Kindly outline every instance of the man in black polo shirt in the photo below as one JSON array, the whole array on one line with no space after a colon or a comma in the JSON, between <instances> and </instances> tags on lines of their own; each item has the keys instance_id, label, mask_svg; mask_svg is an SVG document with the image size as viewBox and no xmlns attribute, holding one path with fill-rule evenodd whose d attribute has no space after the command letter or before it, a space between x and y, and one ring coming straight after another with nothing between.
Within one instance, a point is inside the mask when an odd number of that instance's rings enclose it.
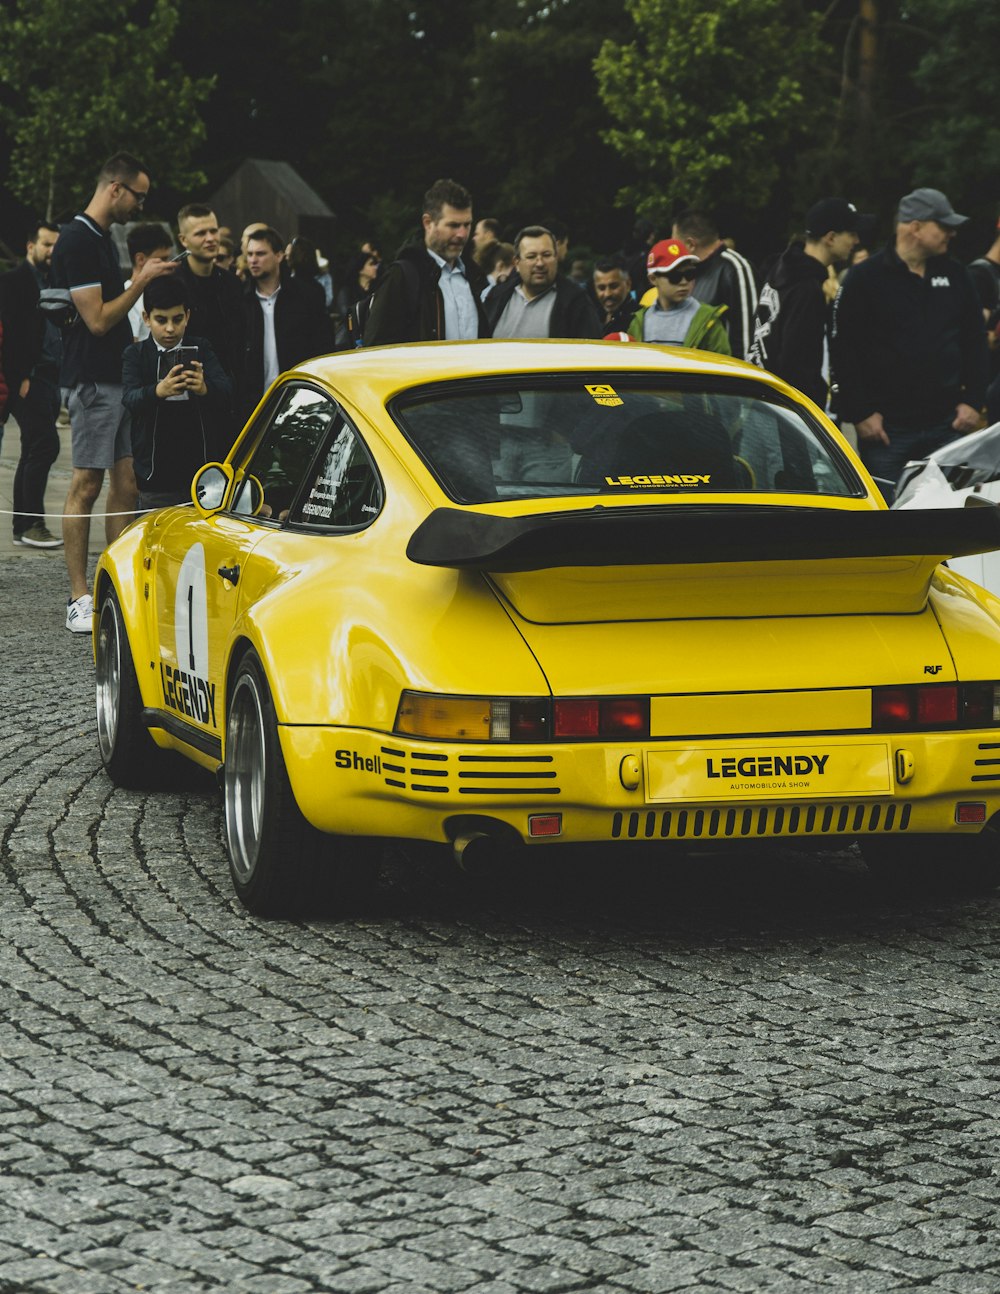
<instances>
[{"instance_id":1,"label":"man in black polo shirt","mask_svg":"<svg viewBox=\"0 0 1000 1294\"><path fill-rule=\"evenodd\" d=\"M895 483L907 461L921 458L977 426L987 387L987 350L982 313L968 269L946 253L956 230L968 218L954 212L942 191L921 187L900 201L894 241L850 270L835 303L831 353L836 409L842 420L855 424L860 455L871 474Z\"/></svg>"},{"instance_id":2,"label":"man in black polo shirt","mask_svg":"<svg viewBox=\"0 0 1000 1294\"><path fill-rule=\"evenodd\" d=\"M87 580L87 561L91 513L102 488L106 471L110 475L105 533L109 542L118 536L132 517L137 491L132 464L128 417L122 404L122 355L133 340L127 314L152 279L176 269L172 261L148 260L126 291L115 247L110 236L111 224L128 222L144 207L150 184L149 172L139 161L127 153L117 153L102 166L89 206L62 229L53 253L51 279L53 287L69 288L79 318L65 334L60 379L72 429L72 479L64 510L63 537L70 588L65 626L73 633L90 634L94 608Z\"/></svg>"}]
</instances>

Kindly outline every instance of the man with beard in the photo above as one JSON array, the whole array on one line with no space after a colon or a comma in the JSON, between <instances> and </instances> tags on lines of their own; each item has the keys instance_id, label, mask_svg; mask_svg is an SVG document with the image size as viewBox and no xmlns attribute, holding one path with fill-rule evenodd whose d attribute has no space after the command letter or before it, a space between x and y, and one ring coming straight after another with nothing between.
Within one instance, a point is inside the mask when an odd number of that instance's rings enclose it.
<instances>
[{"instance_id":1,"label":"man with beard","mask_svg":"<svg viewBox=\"0 0 1000 1294\"><path fill-rule=\"evenodd\" d=\"M472 197L464 187L447 178L436 181L424 196L422 219L423 241L406 245L377 282L363 332L364 346L431 340L467 340L491 335L480 298L488 283L474 259L465 252L472 228Z\"/></svg>"},{"instance_id":2,"label":"man with beard","mask_svg":"<svg viewBox=\"0 0 1000 1294\"><path fill-rule=\"evenodd\" d=\"M637 307L637 301L632 290L633 284L624 260L617 256L599 260L593 270L593 291L602 315L602 326L605 335L627 331Z\"/></svg>"}]
</instances>

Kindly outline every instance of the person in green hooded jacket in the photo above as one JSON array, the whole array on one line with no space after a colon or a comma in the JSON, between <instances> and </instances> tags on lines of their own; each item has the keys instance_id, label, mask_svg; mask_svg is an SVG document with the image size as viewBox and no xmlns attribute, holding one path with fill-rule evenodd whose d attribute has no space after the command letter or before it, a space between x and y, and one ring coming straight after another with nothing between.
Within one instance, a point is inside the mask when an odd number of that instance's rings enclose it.
<instances>
[{"instance_id":1,"label":"person in green hooded jacket","mask_svg":"<svg viewBox=\"0 0 1000 1294\"><path fill-rule=\"evenodd\" d=\"M627 335L634 340L700 349L730 356L731 351L727 330L721 320L726 308L699 302L691 295L697 258L678 238L657 242L650 250L647 261L647 273L657 297L650 305L640 305L629 326Z\"/></svg>"}]
</instances>

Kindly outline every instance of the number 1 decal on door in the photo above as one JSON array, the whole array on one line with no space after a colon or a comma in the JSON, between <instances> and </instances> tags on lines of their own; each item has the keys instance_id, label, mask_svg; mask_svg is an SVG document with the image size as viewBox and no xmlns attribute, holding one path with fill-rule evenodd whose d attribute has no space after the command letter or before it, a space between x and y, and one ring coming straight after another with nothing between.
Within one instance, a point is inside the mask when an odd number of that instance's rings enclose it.
<instances>
[{"instance_id":1,"label":"number 1 decal on door","mask_svg":"<svg viewBox=\"0 0 1000 1294\"><path fill-rule=\"evenodd\" d=\"M176 668L165 662L161 663L164 697L168 706L200 723L216 728L215 684L211 680L209 661L208 615L205 552L200 542L189 549L179 569L175 594L174 615Z\"/></svg>"}]
</instances>

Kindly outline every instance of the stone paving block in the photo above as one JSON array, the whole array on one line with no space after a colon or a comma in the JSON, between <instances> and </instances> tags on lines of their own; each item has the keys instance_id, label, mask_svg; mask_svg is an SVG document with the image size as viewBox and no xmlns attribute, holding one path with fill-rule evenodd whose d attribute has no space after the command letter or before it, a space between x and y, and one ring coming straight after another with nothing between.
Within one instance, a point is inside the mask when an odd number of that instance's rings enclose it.
<instances>
[{"instance_id":1,"label":"stone paving block","mask_svg":"<svg viewBox=\"0 0 1000 1294\"><path fill-rule=\"evenodd\" d=\"M212 783L120 791L103 774L94 738L92 655L61 628L62 563L13 559L0 545L0 600L26 614L0 618L0 653L18 667L0 673L0 793L9 815L0 822L0 976L7 990L0 1030L0 1291L5 1294L114 1294L146 1279L156 1294L227 1288L227 1274L250 1294L466 1294L674 1291L869 1294L925 1288L952 1294L995 1294L992 1243L999 1194L994 1099L998 1069L997 895L875 900L856 852L761 851L736 861L702 856L642 867L627 854L550 865L553 884L470 886L452 869L386 860L383 908L356 920L261 921L243 912L230 889ZM7 1275L20 1263L46 1274L20 1288ZM0 456L0 494L13 466Z\"/></svg>"}]
</instances>

